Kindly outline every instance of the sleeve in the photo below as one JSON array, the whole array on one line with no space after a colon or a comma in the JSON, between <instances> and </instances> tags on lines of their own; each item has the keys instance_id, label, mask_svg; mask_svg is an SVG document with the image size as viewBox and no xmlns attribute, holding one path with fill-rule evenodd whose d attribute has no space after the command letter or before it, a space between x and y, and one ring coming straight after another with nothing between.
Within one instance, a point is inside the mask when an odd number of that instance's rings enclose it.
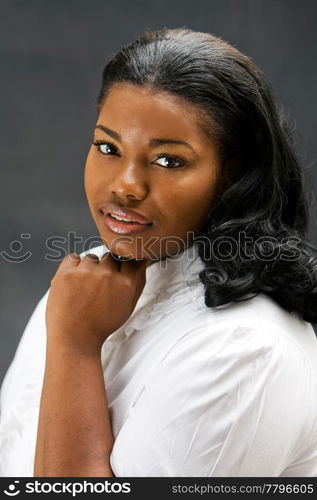
<instances>
[{"instance_id":1,"label":"sleeve","mask_svg":"<svg viewBox=\"0 0 317 500\"><path fill-rule=\"evenodd\" d=\"M12 361L7 371L1 387L0 396L0 476L10 476L13 472L17 476L33 476L33 457L35 444L34 439L36 435L40 398L45 366L46 336L45 313L49 290L46 291L36 306L25 328Z\"/></svg>"},{"instance_id":2,"label":"sleeve","mask_svg":"<svg viewBox=\"0 0 317 500\"><path fill-rule=\"evenodd\" d=\"M270 477L279 476L300 449L310 438L311 429L303 424L303 415L311 412L311 373L307 368L307 360L304 354L288 339L270 327L238 326L227 325L215 331L209 330L192 332L182 338L151 373L139 398L131 410L115 441L111 456L111 466L116 476L131 477L165 476L174 477L241 477L258 476Z\"/></svg>"}]
</instances>

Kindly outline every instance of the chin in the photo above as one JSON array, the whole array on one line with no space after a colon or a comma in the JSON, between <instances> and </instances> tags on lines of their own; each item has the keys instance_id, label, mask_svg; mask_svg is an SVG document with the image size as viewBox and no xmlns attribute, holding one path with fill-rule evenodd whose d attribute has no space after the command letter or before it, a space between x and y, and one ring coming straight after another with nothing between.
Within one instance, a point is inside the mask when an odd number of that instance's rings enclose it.
<instances>
[{"instance_id":1,"label":"chin","mask_svg":"<svg viewBox=\"0 0 317 500\"><path fill-rule=\"evenodd\" d=\"M115 241L108 241L108 242L104 239L106 245L109 249L112 254L122 260L141 260L148 257L144 255L141 249L139 251L131 245L127 244L127 242L121 242L117 240Z\"/></svg>"}]
</instances>

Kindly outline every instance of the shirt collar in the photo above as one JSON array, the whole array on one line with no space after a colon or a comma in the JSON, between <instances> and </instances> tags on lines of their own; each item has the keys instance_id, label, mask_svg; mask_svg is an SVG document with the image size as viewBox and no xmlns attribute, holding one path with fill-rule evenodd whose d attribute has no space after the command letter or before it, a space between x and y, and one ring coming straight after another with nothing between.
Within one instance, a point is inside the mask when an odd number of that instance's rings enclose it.
<instances>
[{"instance_id":1,"label":"shirt collar","mask_svg":"<svg viewBox=\"0 0 317 500\"><path fill-rule=\"evenodd\" d=\"M143 290L144 295L149 294L166 289L170 291L176 286L190 284L196 281L200 281L198 275L199 271L203 269L204 265L198 254L198 249L196 245L192 245L176 255L153 263L146 270L146 284Z\"/></svg>"}]
</instances>

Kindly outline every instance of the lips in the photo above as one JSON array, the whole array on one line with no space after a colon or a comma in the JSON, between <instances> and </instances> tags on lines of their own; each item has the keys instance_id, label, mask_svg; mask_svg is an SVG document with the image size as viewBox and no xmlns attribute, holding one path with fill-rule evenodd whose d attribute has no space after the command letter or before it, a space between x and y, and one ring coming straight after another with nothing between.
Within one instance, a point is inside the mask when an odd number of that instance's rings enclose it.
<instances>
[{"instance_id":1,"label":"lips","mask_svg":"<svg viewBox=\"0 0 317 500\"><path fill-rule=\"evenodd\" d=\"M111 232L123 235L130 235L140 233L145 231L149 229L154 223L143 214L138 211L126 208L121 207L112 203L108 203L98 207L99 211L103 218L104 223L108 230L112 231ZM117 220L114 216L117 216L122 218L129 219L131 222Z\"/></svg>"},{"instance_id":2,"label":"lips","mask_svg":"<svg viewBox=\"0 0 317 500\"><path fill-rule=\"evenodd\" d=\"M109 215L103 215L104 222L108 230L114 233L121 234L130 235L143 232L150 228L152 224L147 224L136 222L126 222L117 220L108 214Z\"/></svg>"},{"instance_id":3,"label":"lips","mask_svg":"<svg viewBox=\"0 0 317 500\"><path fill-rule=\"evenodd\" d=\"M133 222L145 225L152 224L152 222L143 215L136 211L129 209L119 207L113 204L108 204L100 207L99 211L107 217L109 215L113 215L131 220ZM127 221L126 224L130 224Z\"/></svg>"}]
</instances>

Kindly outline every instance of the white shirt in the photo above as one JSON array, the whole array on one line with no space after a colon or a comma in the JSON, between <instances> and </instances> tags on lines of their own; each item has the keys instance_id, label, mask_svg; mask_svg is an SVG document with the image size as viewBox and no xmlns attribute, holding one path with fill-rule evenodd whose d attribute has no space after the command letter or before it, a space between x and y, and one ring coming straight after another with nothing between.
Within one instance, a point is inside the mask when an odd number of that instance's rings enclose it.
<instances>
[{"instance_id":1,"label":"white shirt","mask_svg":"<svg viewBox=\"0 0 317 500\"><path fill-rule=\"evenodd\" d=\"M154 263L146 269L146 284L131 317L103 343L101 357L115 443L111 455L111 464L114 474L119 477L156 476L230 476L234 477L317 476L317 340L312 326L293 313L288 313L263 293L252 299L218 308L208 308L204 302L204 287L197 274L204 266L194 245L177 257ZM40 400L45 364L46 333L45 312L48 290L39 302L30 318L1 388L0 443L0 475L7 477L32 476ZM108 249L100 246L88 251L100 257Z\"/></svg>"}]
</instances>

